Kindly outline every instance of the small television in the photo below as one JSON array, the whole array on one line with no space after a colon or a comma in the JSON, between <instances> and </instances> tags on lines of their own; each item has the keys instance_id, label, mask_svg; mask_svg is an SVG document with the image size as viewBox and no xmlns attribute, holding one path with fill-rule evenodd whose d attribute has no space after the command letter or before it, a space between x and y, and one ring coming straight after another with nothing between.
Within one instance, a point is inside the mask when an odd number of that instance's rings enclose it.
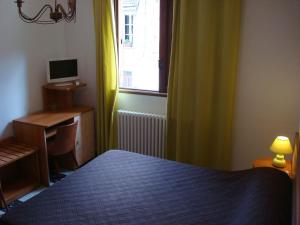
<instances>
[{"instance_id":1,"label":"small television","mask_svg":"<svg viewBox=\"0 0 300 225\"><path fill-rule=\"evenodd\" d=\"M60 83L78 80L79 79L78 74L77 59L57 59L55 60L50 60L48 61L47 70L47 77L48 83Z\"/></svg>"}]
</instances>

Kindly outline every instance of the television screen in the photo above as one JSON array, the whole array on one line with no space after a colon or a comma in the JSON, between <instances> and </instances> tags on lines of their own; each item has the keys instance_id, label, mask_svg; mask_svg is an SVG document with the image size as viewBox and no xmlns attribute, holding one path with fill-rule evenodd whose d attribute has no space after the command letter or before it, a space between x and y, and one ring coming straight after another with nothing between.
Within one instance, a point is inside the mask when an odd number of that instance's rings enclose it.
<instances>
[{"instance_id":1,"label":"television screen","mask_svg":"<svg viewBox=\"0 0 300 225\"><path fill-rule=\"evenodd\" d=\"M49 61L49 75L48 73L49 82L58 82L63 81L76 79L78 75L77 63L77 59L67 59L63 60L53 60Z\"/></svg>"}]
</instances>

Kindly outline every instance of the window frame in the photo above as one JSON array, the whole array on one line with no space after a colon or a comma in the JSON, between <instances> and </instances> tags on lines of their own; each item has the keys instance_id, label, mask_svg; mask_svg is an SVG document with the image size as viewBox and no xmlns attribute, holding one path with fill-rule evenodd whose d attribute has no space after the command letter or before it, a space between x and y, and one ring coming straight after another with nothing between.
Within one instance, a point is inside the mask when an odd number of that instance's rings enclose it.
<instances>
[{"instance_id":1,"label":"window frame","mask_svg":"<svg viewBox=\"0 0 300 225\"><path fill-rule=\"evenodd\" d=\"M139 94L144 95L163 96L167 96L168 82L169 69L170 63L171 50L172 32L173 8L173 0L160 0L160 25L159 56L158 62L159 74L159 91L152 91L140 89L124 88L120 88L120 93ZM119 1L123 0L114 0L114 8L116 24L116 30L117 40L119 40ZM118 50L117 52L119 55L119 44L117 41L117 46Z\"/></svg>"}]
</instances>

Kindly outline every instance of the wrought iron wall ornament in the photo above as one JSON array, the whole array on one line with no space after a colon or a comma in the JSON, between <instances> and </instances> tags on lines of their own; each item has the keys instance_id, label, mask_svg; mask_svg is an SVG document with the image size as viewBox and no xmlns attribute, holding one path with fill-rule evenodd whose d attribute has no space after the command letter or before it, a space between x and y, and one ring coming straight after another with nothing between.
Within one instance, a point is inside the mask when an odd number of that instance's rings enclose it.
<instances>
[{"instance_id":1,"label":"wrought iron wall ornament","mask_svg":"<svg viewBox=\"0 0 300 225\"><path fill-rule=\"evenodd\" d=\"M31 17L27 16L23 11L22 13L22 6L24 2L23 0L16 0L15 3L17 4L19 16L24 22L29 23L48 24L52 24L57 23L63 20L67 22L75 21L76 17L76 0L68 0L68 10L66 11L61 4L58 4L56 0L53 8L50 4L45 4L35 16ZM42 16L49 10L50 14L50 19L48 20L42 20Z\"/></svg>"}]
</instances>

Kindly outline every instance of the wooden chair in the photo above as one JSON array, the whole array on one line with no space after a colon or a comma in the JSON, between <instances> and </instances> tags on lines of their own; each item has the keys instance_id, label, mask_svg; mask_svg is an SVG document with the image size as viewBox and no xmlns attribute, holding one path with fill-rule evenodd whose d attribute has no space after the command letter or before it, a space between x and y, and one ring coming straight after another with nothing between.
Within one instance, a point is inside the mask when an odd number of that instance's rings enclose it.
<instances>
[{"instance_id":1,"label":"wooden chair","mask_svg":"<svg viewBox=\"0 0 300 225\"><path fill-rule=\"evenodd\" d=\"M74 123L57 127L57 131L53 141L49 141L47 147L48 155L53 157L64 155L71 152L72 158L76 166L77 167L78 167L78 163L76 159L75 150L76 135L77 127L77 122ZM59 170L58 165L56 160L54 162L57 174Z\"/></svg>"}]
</instances>

